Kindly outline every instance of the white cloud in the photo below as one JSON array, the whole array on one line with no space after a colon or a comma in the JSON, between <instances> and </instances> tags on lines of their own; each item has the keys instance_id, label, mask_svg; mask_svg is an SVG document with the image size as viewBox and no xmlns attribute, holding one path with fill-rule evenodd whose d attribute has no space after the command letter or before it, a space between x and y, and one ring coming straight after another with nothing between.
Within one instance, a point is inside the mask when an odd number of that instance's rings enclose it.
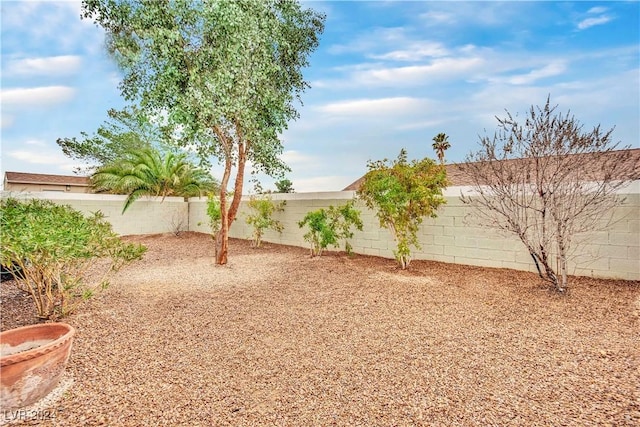
<instances>
[{"instance_id":1,"label":"white cloud","mask_svg":"<svg viewBox=\"0 0 640 427\"><path fill-rule=\"evenodd\" d=\"M82 61L79 56L71 55L66 55L62 56L56 56L36 58L30 58L10 60L5 71L6 74L33 75L68 75L76 73L80 68Z\"/></svg>"},{"instance_id":2,"label":"white cloud","mask_svg":"<svg viewBox=\"0 0 640 427\"><path fill-rule=\"evenodd\" d=\"M44 152L41 150L37 150L32 151L26 150L14 150L7 153L11 158L29 163L36 164L56 164L60 163L60 160L63 159L62 155L54 155L50 152Z\"/></svg>"},{"instance_id":3,"label":"white cloud","mask_svg":"<svg viewBox=\"0 0 640 427\"><path fill-rule=\"evenodd\" d=\"M1 94L2 104L3 108L26 108L47 107L66 102L70 100L75 96L76 89L66 86L46 86L48 87L25 88L20 88L2 89Z\"/></svg>"},{"instance_id":4,"label":"white cloud","mask_svg":"<svg viewBox=\"0 0 640 427\"><path fill-rule=\"evenodd\" d=\"M584 21L579 22L577 26L579 30L583 30L591 27L604 24L609 22L613 20L613 18L609 16L605 15L595 18L589 18L582 20Z\"/></svg>"},{"instance_id":5,"label":"white cloud","mask_svg":"<svg viewBox=\"0 0 640 427\"><path fill-rule=\"evenodd\" d=\"M290 166L310 164L314 164L314 157L304 154L299 151L293 150L288 150L283 152L283 153L280 157L283 162Z\"/></svg>"},{"instance_id":6,"label":"white cloud","mask_svg":"<svg viewBox=\"0 0 640 427\"><path fill-rule=\"evenodd\" d=\"M56 151L43 147L46 145L43 141L37 140L29 140L24 143L32 147L24 149L13 150L6 153L6 157L33 165L42 165L49 166L56 171L42 173L70 173L79 167L85 166L66 157L60 151ZM39 172L43 169L34 166Z\"/></svg>"},{"instance_id":7,"label":"white cloud","mask_svg":"<svg viewBox=\"0 0 640 427\"><path fill-rule=\"evenodd\" d=\"M427 25L442 24L447 24L455 22L456 18L455 19L455 14L443 11L429 11L431 12L426 12L420 15L420 18L424 20Z\"/></svg>"},{"instance_id":8,"label":"white cloud","mask_svg":"<svg viewBox=\"0 0 640 427\"><path fill-rule=\"evenodd\" d=\"M370 32L361 34L353 38L349 43L343 44L336 44L329 47L327 51L333 54L340 54L358 52L368 52L372 50L386 46L396 46L404 44L407 41L405 28L399 27L391 27L389 28L377 28Z\"/></svg>"},{"instance_id":9,"label":"white cloud","mask_svg":"<svg viewBox=\"0 0 640 427\"><path fill-rule=\"evenodd\" d=\"M437 26L446 30L448 26L465 25L463 26L473 25L491 27L511 26L520 20L528 20L530 16L527 9L534 6L526 2L442 2L429 1L424 3L428 10L418 16L423 24L428 27Z\"/></svg>"},{"instance_id":10,"label":"white cloud","mask_svg":"<svg viewBox=\"0 0 640 427\"><path fill-rule=\"evenodd\" d=\"M484 60L478 57L471 57L469 58L445 58L434 60L431 64L411 66L387 68L381 68L358 72L354 73L353 78L354 82L366 85L380 85L403 86L411 85L429 80L435 78L449 77L470 71L479 67L483 64Z\"/></svg>"},{"instance_id":11,"label":"white cloud","mask_svg":"<svg viewBox=\"0 0 640 427\"><path fill-rule=\"evenodd\" d=\"M374 59L402 61L414 61L429 57L441 57L446 55L450 52L440 43L434 42L417 42L406 46L406 49L396 50L384 54L372 55L368 56Z\"/></svg>"},{"instance_id":12,"label":"white cloud","mask_svg":"<svg viewBox=\"0 0 640 427\"><path fill-rule=\"evenodd\" d=\"M540 79L547 77L556 76L561 74L567 69L566 65L562 62L554 62L542 68L533 70L526 74L511 77L507 79L507 82L511 84L518 85L530 84Z\"/></svg>"},{"instance_id":13,"label":"white cloud","mask_svg":"<svg viewBox=\"0 0 640 427\"><path fill-rule=\"evenodd\" d=\"M333 116L369 116L380 115L384 116L395 115L403 115L411 111L425 107L425 100L408 97L394 97L392 98L368 99L362 99L342 101L323 105L315 108L320 112Z\"/></svg>"},{"instance_id":14,"label":"white cloud","mask_svg":"<svg viewBox=\"0 0 640 427\"><path fill-rule=\"evenodd\" d=\"M18 50L22 44L46 44L60 52L81 51L94 53L104 50L103 39L104 32L101 27L96 27L91 20L80 20L81 1L22 1L2 2L3 50L9 45Z\"/></svg>"},{"instance_id":15,"label":"white cloud","mask_svg":"<svg viewBox=\"0 0 640 427\"><path fill-rule=\"evenodd\" d=\"M604 7L600 7L596 6L589 9L587 13L593 14L597 14L604 13L608 9Z\"/></svg>"},{"instance_id":16,"label":"white cloud","mask_svg":"<svg viewBox=\"0 0 640 427\"><path fill-rule=\"evenodd\" d=\"M46 147L47 145L45 141L34 139L30 140L28 140L23 143L26 145L41 147Z\"/></svg>"}]
</instances>

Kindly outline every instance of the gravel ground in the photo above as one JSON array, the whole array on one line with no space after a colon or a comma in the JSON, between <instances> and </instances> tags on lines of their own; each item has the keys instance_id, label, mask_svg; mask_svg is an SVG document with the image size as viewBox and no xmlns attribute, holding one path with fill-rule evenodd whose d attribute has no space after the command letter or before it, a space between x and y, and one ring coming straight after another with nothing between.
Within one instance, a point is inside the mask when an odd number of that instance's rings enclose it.
<instances>
[{"instance_id":1,"label":"gravel ground","mask_svg":"<svg viewBox=\"0 0 640 427\"><path fill-rule=\"evenodd\" d=\"M573 278L570 294L562 297L548 290L535 275L522 272L415 261L407 272L396 269L394 260L332 253L311 259L305 249L269 244L253 250L245 240L232 240L228 267L212 266L212 241L206 234L186 233L179 235L129 237L150 247L144 259L119 272L109 289L82 306L81 311L66 320L78 329L67 373L74 383L44 415L22 424L68 426L245 426L268 425L291 426L566 426L640 426L640 283ZM29 301L9 281L2 284L2 330L31 322Z\"/></svg>"}]
</instances>

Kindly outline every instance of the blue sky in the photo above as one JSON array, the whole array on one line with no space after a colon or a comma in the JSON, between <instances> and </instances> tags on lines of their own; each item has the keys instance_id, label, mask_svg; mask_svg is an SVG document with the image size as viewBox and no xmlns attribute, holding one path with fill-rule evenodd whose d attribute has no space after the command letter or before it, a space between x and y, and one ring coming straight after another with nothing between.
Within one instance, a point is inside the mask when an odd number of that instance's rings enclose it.
<instances>
[{"instance_id":1,"label":"blue sky","mask_svg":"<svg viewBox=\"0 0 640 427\"><path fill-rule=\"evenodd\" d=\"M285 150L283 158L293 170L288 176L297 192L341 190L366 172L366 161L395 157L403 146L411 158L436 157L431 147L433 135L446 132L453 147L447 152L447 162L461 162L469 151L477 148L479 135L494 134L496 118L508 111L523 114L533 105L543 105L548 94L562 112L571 111L587 130L600 123L605 129L615 126L614 139L640 148L640 65L640 2L453 2L417 1L331 2L309 1L304 4L327 14L326 30L305 74L312 87L303 96L304 106L298 107L302 117L291 124L283 136ZM80 21L80 2L1 1L2 87L1 171L70 174L76 163L65 157L54 141L59 137L78 137L83 130L91 135L106 118L106 110L125 106L117 88L120 73L104 52L103 32L90 21ZM220 177L220 167L214 167L213 174Z\"/></svg>"}]
</instances>

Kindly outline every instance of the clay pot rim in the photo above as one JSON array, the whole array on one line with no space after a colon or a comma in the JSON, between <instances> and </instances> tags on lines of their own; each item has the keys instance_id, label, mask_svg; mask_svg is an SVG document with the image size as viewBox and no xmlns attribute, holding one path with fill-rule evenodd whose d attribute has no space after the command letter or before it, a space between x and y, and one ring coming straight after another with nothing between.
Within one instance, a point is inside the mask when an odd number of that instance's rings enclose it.
<instances>
[{"instance_id":1,"label":"clay pot rim","mask_svg":"<svg viewBox=\"0 0 640 427\"><path fill-rule=\"evenodd\" d=\"M0 337L5 333L33 329L50 328L48 327L55 326L65 328L67 331L58 338L47 344L28 350L0 357L0 366L6 366L11 365L46 354L64 345L74 337L75 333L75 328L66 323L58 322L52 322L48 323L44 323L24 326L1 332Z\"/></svg>"}]
</instances>

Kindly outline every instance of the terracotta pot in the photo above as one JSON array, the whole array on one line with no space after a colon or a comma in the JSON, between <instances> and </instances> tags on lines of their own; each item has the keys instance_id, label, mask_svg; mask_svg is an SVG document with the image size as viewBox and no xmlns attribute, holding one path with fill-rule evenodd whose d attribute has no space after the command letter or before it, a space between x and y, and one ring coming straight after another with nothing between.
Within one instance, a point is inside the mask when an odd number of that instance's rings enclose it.
<instances>
[{"instance_id":1,"label":"terracotta pot","mask_svg":"<svg viewBox=\"0 0 640 427\"><path fill-rule=\"evenodd\" d=\"M46 323L11 329L0 334L0 407L7 409L13 409L28 406L43 398L55 388L63 373L70 354L72 342L75 331L70 325L63 323Z\"/></svg>"}]
</instances>

